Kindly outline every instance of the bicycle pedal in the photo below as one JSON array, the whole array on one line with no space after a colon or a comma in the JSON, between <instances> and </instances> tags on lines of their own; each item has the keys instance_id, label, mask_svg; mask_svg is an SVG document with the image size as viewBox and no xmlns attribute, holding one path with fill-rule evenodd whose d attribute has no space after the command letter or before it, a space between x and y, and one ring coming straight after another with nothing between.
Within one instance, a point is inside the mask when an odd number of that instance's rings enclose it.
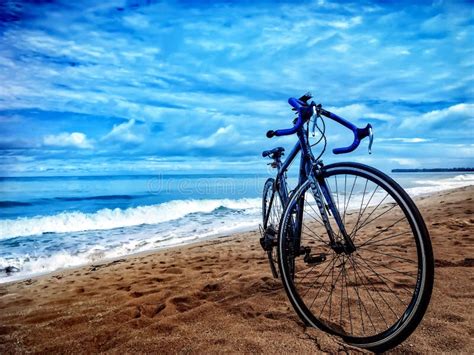
<instances>
[{"instance_id":1,"label":"bicycle pedal","mask_svg":"<svg viewBox=\"0 0 474 355\"><path fill-rule=\"evenodd\" d=\"M323 262L326 261L326 254L322 253L320 254L311 255L307 254L305 255L304 260L307 264L318 264Z\"/></svg>"}]
</instances>

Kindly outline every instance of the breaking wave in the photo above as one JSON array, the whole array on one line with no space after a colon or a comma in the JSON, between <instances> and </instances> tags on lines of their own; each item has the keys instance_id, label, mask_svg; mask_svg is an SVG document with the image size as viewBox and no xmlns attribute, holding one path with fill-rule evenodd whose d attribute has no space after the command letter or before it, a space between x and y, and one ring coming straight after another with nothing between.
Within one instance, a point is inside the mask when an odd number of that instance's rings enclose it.
<instances>
[{"instance_id":1,"label":"breaking wave","mask_svg":"<svg viewBox=\"0 0 474 355\"><path fill-rule=\"evenodd\" d=\"M141 206L124 209L117 208L113 209L104 208L94 213L85 213L77 211L71 212L64 212L50 216L21 217L14 219L0 220L0 239L4 239L16 237L38 235L46 233L57 233L76 232L92 230L102 230L161 223L178 219L193 213L209 213L224 208L238 210L256 209L260 207L260 199L210 199L206 200L177 200L155 205Z\"/></svg>"}]
</instances>

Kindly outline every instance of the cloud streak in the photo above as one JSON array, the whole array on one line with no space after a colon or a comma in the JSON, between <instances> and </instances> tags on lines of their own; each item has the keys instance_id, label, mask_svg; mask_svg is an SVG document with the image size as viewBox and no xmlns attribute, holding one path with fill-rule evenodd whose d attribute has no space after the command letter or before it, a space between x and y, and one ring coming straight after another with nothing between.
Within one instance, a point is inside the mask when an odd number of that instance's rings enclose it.
<instances>
[{"instance_id":1,"label":"cloud streak","mask_svg":"<svg viewBox=\"0 0 474 355\"><path fill-rule=\"evenodd\" d=\"M75 132L71 133L61 133L57 135L48 135L43 138L43 144L47 146L58 147L70 147L84 149L92 149L93 145L91 141L87 138L85 134L80 132Z\"/></svg>"},{"instance_id":2,"label":"cloud streak","mask_svg":"<svg viewBox=\"0 0 474 355\"><path fill-rule=\"evenodd\" d=\"M454 144L472 145L474 53L470 41L474 33L469 14L472 5L467 2L404 3L375 1L357 2L316 1L297 4L290 2L202 2L114 1L98 3L91 0L75 3L63 0L42 3L23 1L21 8L13 1L1 4L0 33L0 125L4 172L34 174L42 168L52 174L60 174L72 166L82 173L95 173L95 166L100 166L100 172L116 173L128 170L148 172L173 171L173 166L196 168L204 160L217 171L226 171L235 164L241 171L254 171L259 163L260 151L279 144L291 149L293 137L270 141L264 137L267 130L291 126L292 115L285 100L311 89L319 103L359 125L374 124L377 141L371 163L386 169L402 164L434 166L474 165L473 156L454 157L448 152ZM352 133L329 122L328 133L332 138L329 148L348 144ZM349 157L329 157L325 160L353 159L368 160L361 149ZM421 143L426 149L413 151L405 147Z\"/></svg>"}]
</instances>

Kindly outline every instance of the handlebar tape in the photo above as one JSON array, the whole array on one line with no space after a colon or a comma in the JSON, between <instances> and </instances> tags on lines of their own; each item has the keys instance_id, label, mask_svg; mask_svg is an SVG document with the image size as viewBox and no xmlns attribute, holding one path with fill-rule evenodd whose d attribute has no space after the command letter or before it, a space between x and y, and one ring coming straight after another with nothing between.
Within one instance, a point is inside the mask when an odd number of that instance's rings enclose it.
<instances>
[{"instance_id":1,"label":"handlebar tape","mask_svg":"<svg viewBox=\"0 0 474 355\"><path fill-rule=\"evenodd\" d=\"M269 138L276 136L281 136L290 135L296 133L301 127L304 124L307 113L302 110L306 107L305 103L298 99L290 98L288 101L289 104L298 111L298 116L297 120L295 124L292 128L275 130L275 131L271 130L267 132L266 136Z\"/></svg>"},{"instance_id":2,"label":"handlebar tape","mask_svg":"<svg viewBox=\"0 0 474 355\"><path fill-rule=\"evenodd\" d=\"M319 113L339 123L352 131L354 135L354 140L351 146L332 149L334 154L340 154L352 152L359 146L361 140L370 134L369 130L373 127L369 124L364 128L358 128L353 124L339 116L323 109L319 107ZM308 110L304 110L310 107L312 111L311 105L309 106L302 100L294 98L289 98L288 102L294 109L298 111L298 117L296 123L292 128L273 131L274 130L269 130L266 135L269 138L276 136L290 135L296 133L301 127L309 116L310 118L313 113Z\"/></svg>"},{"instance_id":3,"label":"handlebar tape","mask_svg":"<svg viewBox=\"0 0 474 355\"><path fill-rule=\"evenodd\" d=\"M348 153L354 151L359 145L362 139L366 138L370 134L369 130L372 128L371 124L366 124L368 125L364 128L355 128L355 130L353 130L354 136L354 140L352 144L350 146L346 147L337 148L333 149L333 153L335 154L339 154Z\"/></svg>"}]
</instances>

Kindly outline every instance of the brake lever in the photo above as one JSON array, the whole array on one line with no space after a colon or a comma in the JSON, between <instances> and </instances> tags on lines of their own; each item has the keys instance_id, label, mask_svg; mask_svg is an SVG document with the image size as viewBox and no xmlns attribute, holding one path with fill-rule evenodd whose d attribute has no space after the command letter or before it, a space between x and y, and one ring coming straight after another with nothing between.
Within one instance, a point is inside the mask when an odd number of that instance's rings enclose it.
<instances>
[{"instance_id":1,"label":"brake lever","mask_svg":"<svg viewBox=\"0 0 474 355\"><path fill-rule=\"evenodd\" d=\"M317 118L320 117L318 113L317 115L317 111L315 106L313 106L312 109L313 109L313 113L312 118L314 118L312 128L312 137L315 137L315 131L317 123Z\"/></svg>"},{"instance_id":2,"label":"brake lever","mask_svg":"<svg viewBox=\"0 0 474 355\"><path fill-rule=\"evenodd\" d=\"M368 153L371 154L372 154L372 146L374 137L373 130L372 126L369 126L368 128L369 134L369 138Z\"/></svg>"}]
</instances>

